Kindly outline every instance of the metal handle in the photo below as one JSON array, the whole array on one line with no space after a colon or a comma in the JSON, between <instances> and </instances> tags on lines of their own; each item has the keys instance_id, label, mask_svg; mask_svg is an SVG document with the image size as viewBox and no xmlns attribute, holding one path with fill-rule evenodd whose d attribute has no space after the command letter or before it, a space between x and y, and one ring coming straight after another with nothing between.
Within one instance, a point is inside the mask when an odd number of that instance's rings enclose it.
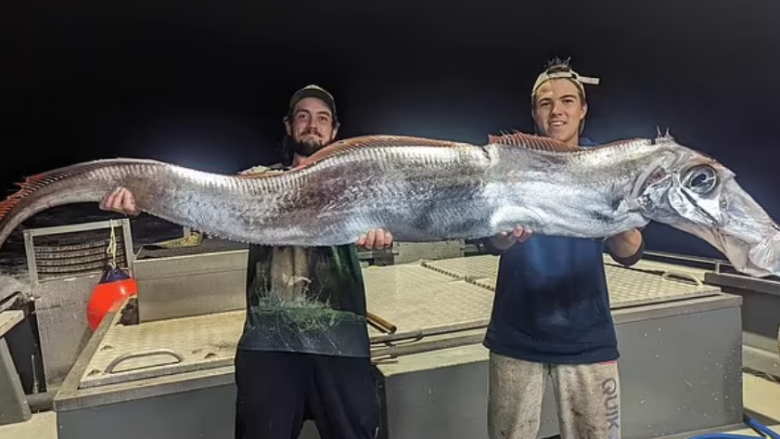
<instances>
[{"instance_id":1,"label":"metal handle","mask_svg":"<svg viewBox=\"0 0 780 439\"><path fill-rule=\"evenodd\" d=\"M672 280L668 278L671 276L676 276L682 278L686 278L692 280L698 287L702 287L704 285L702 281L697 277L689 273L680 272L672 270L668 270L670 271L665 271L662 275L662 279L667 280Z\"/></svg>"},{"instance_id":2,"label":"metal handle","mask_svg":"<svg viewBox=\"0 0 780 439\"><path fill-rule=\"evenodd\" d=\"M157 349L148 351L131 353L125 354L118 357L111 361L105 369L105 373L114 373L114 368L124 361L131 359L163 354L164 355L169 355L173 357L177 360L174 364L183 362L185 359L182 355L177 352L170 349ZM152 366L143 366L147 368Z\"/></svg>"}]
</instances>

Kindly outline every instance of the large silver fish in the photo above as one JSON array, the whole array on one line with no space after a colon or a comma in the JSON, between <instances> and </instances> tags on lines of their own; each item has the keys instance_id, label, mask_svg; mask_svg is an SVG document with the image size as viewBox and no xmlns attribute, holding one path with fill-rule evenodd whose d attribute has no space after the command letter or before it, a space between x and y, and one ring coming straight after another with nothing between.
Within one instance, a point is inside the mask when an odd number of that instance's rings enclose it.
<instances>
[{"instance_id":1,"label":"large silver fish","mask_svg":"<svg viewBox=\"0 0 780 439\"><path fill-rule=\"evenodd\" d=\"M522 224L539 234L600 238L658 221L700 237L721 251L740 272L755 276L780 275L780 231L776 223L735 181L734 174L712 158L676 143L670 136L623 141L592 148L572 148L550 139L517 133L490 137L488 145L478 146L450 141L398 136L369 136L342 140L316 153L306 164L285 173L241 176L216 175L152 160L114 159L82 163L28 178L21 190L0 205L0 246L14 228L36 213L53 206L79 202L96 202L118 185L130 189L139 208L152 215L226 239L257 244L315 246L351 243L372 227L391 231L397 241L434 241L447 239L488 237Z\"/></svg>"}]
</instances>

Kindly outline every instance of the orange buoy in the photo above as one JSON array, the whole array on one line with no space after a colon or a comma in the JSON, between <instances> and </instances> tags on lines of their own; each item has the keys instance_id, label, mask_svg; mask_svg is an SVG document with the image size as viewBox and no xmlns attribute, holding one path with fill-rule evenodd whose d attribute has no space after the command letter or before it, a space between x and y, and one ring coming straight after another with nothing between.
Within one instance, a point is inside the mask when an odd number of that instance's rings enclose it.
<instances>
[{"instance_id":1,"label":"orange buoy","mask_svg":"<svg viewBox=\"0 0 780 439\"><path fill-rule=\"evenodd\" d=\"M109 267L103 274L97 286L94 288L88 304L87 315L89 327L94 331L99 325L115 303L129 296L133 296L137 294L137 283L135 279L131 277L127 271L119 268Z\"/></svg>"}]
</instances>

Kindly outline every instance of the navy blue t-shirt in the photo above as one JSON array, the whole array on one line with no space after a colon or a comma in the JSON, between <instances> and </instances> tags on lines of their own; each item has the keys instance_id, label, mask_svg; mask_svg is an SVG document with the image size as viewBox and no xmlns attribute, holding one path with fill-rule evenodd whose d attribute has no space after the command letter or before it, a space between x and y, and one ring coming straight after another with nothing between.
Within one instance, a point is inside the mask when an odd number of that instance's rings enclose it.
<instances>
[{"instance_id":1,"label":"navy blue t-shirt","mask_svg":"<svg viewBox=\"0 0 780 439\"><path fill-rule=\"evenodd\" d=\"M498 354L527 361L558 364L588 364L615 360L619 357L615 330L610 308L603 258L605 244L602 239L584 239L535 235L524 243L518 243L502 253L485 240L488 249L492 254L501 255L493 309L484 344L490 350ZM644 240L637 254L628 258L612 257L621 264L634 265L641 256L644 248ZM594 146L593 142L582 138L582 146Z\"/></svg>"}]
</instances>

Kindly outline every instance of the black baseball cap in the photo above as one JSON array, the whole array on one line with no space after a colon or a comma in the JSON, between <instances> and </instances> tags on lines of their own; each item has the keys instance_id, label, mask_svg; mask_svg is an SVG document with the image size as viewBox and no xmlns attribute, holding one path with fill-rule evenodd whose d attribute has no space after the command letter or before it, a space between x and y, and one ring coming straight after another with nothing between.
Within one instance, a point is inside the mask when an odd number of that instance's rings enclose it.
<instances>
[{"instance_id":1,"label":"black baseball cap","mask_svg":"<svg viewBox=\"0 0 780 439\"><path fill-rule=\"evenodd\" d=\"M323 88L313 84L304 87L295 92L290 100L288 112L288 117L292 116L295 106L303 99L311 97L319 99L326 103L326 105L330 108L333 117L334 125L338 125L338 119L336 109L335 100L331 94Z\"/></svg>"}]
</instances>

